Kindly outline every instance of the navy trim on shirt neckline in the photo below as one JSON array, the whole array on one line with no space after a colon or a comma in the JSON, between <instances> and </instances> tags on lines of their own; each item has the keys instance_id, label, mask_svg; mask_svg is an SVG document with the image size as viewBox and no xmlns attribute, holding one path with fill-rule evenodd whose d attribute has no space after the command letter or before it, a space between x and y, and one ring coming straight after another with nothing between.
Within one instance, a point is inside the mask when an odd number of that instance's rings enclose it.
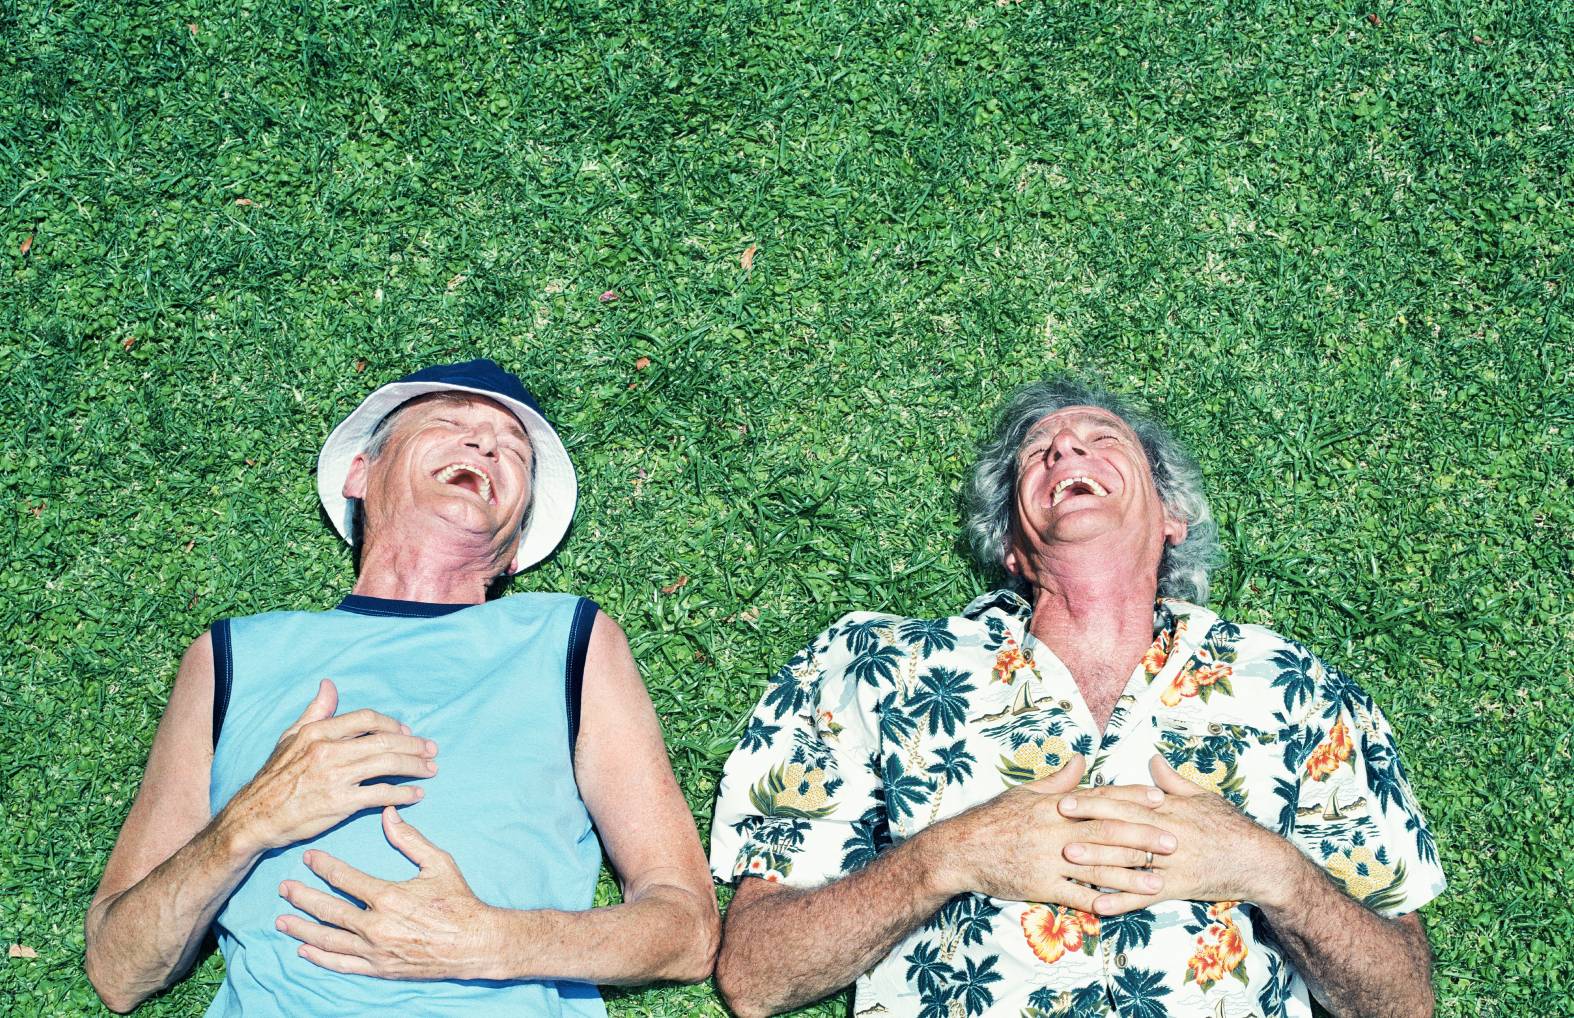
<instances>
[{"instance_id":1,"label":"navy trim on shirt neckline","mask_svg":"<svg viewBox=\"0 0 1574 1018\"><path fill-rule=\"evenodd\" d=\"M433 618L453 613L475 605L465 603L455 604L422 602L374 597L363 595L349 594L337 605L336 609L356 614L379 617Z\"/></svg>"}]
</instances>

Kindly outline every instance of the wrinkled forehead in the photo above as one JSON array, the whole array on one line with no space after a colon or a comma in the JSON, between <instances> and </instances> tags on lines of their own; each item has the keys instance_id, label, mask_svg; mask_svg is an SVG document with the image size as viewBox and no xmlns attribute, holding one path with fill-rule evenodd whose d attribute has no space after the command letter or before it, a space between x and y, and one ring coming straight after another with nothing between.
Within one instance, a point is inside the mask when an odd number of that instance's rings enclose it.
<instances>
[{"instance_id":1,"label":"wrinkled forehead","mask_svg":"<svg viewBox=\"0 0 1574 1018\"><path fill-rule=\"evenodd\" d=\"M496 400L480 394L455 391L424 394L402 404L389 414L379 426L379 431L397 416L414 420L428 418L434 414L440 414L444 408L477 411L495 411L502 430L530 444L529 437L523 423L507 406Z\"/></svg>"},{"instance_id":2,"label":"wrinkled forehead","mask_svg":"<svg viewBox=\"0 0 1574 1018\"><path fill-rule=\"evenodd\" d=\"M1020 448L1024 449L1040 439L1052 435L1065 426L1109 427L1132 439L1138 438L1129 425L1118 415L1099 407L1078 405L1058 409L1044 416L1034 423L1025 436Z\"/></svg>"}]
</instances>

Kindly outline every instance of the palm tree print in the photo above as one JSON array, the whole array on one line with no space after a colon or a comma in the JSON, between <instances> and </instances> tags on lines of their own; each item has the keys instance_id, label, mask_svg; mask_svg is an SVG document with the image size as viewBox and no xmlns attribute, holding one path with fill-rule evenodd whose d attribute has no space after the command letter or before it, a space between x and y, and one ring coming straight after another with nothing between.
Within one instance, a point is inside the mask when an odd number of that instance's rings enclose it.
<instances>
[{"instance_id":1,"label":"palm tree print","mask_svg":"<svg viewBox=\"0 0 1574 1018\"><path fill-rule=\"evenodd\" d=\"M899 637L910 644L916 644L921 656L929 657L939 651L953 651L957 644L956 637L946 620L921 620L915 619L904 622L898 630Z\"/></svg>"},{"instance_id":2,"label":"palm tree print","mask_svg":"<svg viewBox=\"0 0 1574 1018\"><path fill-rule=\"evenodd\" d=\"M850 662L847 668L847 674L860 682L877 687L885 682L890 682L895 679L899 663L905 656L900 648L887 645L872 648L861 653Z\"/></svg>"},{"instance_id":3,"label":"palm tree print","mask_svg":"<svg viewBox=\"0 0 1574 1018\"><path fill-rule=\"evenodd\" d=\"M916 723L912 716L898 704L899 694L893 690L880 700L877 709L879 717L879 731L882 741L895 745L903 743L907 738L916 732Z\"/></svg>"},{"instance_id":4,"label":"palm tree print","mask_svg":"<svg viewBox=\"0 0 1574 1018\"><path fill-rule=\"evenodd\" d=\"M861 654L878 646L892 625L892 620L883 618L875 618L847 625L842 631L842 635L848 648L856 654Z\"/></svg>"},{"instance_id":5,"label":"palm tree print","mask_svg":"<svg viewBox=\"0 0 1574 1018\"><path fill-rule=\"evenodd\" d=\"M1283 688L1283 700L1286 711L1294 711L1300 704L1309 700L1315 687L1314 669L1316 665L1314 659L1298 646L1291 646L1272 655L1269 660L1280 669L1272 684L1276 688Z\"/></svg>"},{"instance_id":6,"label":"palm tree print","mask_svg":"<svg viewBox=\"0 0 1574 1018\"><path fill-rule=\"evenodd\" d=\"M916 715L927 720L928 733L935 736L942 728L948 736L955 734L956 726L965 719L968 702L966 695L975 690L964 673L936 666L919 678L920 688L910 699L909 704Z\"/></svg>"},{"instance_id":7,"label":"palm tree print","mask_svg":"<svg viewBox=\"0 0 1574 1018\"><path fill-rule=\"evenodd\" d=\"M981 945L993 928L993 922L1000 910L985 896L972 893L964 893L954 897L928 921L925 928L941 933L944 952L947 956L959 946Z\"/></svg>"},{"instance_id":8,"label":"palm tree print","mask_svg":"<svg viewBox=\"0 0 1574 1018\"><path fill-rule=\"evenodd\" d=\"M1031 647L1031 607L1013 595L997 593L966 614L935 620L861 614L840 621L771 678L727 768L712 832L714 871L802 885L869 866L894 844L1021 781L1044 777L1076 755L1090 761L1089 774L1113 783L1147 782L1150 754L1160 752L1196 782L1253 799L1254 819L1291 840L1357 899L1389 912L1414 910L1443 887L1436 850L1380 712L1360 688L1303 647L1256 626L1233 626L1194 606L1168 600L1155 607L1155 638L1103 729L1084 719L1074 682L1062 668L1014 669L1004 684L999 671ZM1227 912L1238 941L1223 938L1224 920L1186 902L1167 901L1082 928L1074 951L1066 922L1056 952L1047 949L1054 924L1026 922L1035 906L966 893L949 900L876 967L858 1000L859 1011L891 1018L967 1018L985 1013L1027 1018L1165 1018L1214 1012L1225 989L1231 1014L1251 1008L1278 1018L1306 993L1249 905ZM1352 766L1315 781L1314 753L1327 742L1348 747ZM1203 948L1227 961L1243 950L1260 960L1224 971ZM1051 665L1048 649L1034 649L1041 665Z\"/></svg>"},{"instance_id":9,"label":"palm tree print","mask_svg":"<svg viewBox=\"0 0 1574 1018\"><path fill-rule=\"evenodd\" d=\"M740 741L740 746L751 751L763 749L770 745L774 736L780 731L780 726L766 724L763 718L755 715L750 721Z\"/></svg>"},{"instance_id":10,"label":"palm tree print","mask_svg":"<svg viewBox=\"0 0 1574 1018\"><path fill-rule=\"evenodd\" d=\"M944 986L954 974L951 966L942 959L939 949L929 941L919 942L905 959L909 964L906 973L907 982L916 986L922 995L942 995Z\"/></svg>"},{"instance_id":11,"label":"palm tree print","mask_svg":"<svg viewBox=\"0 0 1574 1018\"><path fill-rule=\"evenodd\" d=\"M772 707L775 721L800 712L818 689L819 682L817 677L806 680L805 676L816 676L815 672L810 665L808 657L799 654L773 675L763 700L763 705Z\"/></svg>"},{"instance_id":12,"label":"palm tree print","mask_svg":"<svg viewBox=\"0 0 1574 1018\"><path fill-rule=\"evenodd\" d=\"M887 809L892 821L899 823L905 817L913 816L915 807L926 799L933 786L931 782L906 773L899 755L891 754L885 757L882 775Z\"/></svg>"},{"instance_id":13,"label":"palm tree print","mask_svg":"<svg viewBox=\"0 0 1574 1018\"><path fill-rule=\"evenodd\" d=\"M938 760L928 768L928 773L939 775L944 783L953 783L961 781L972 775L972 764L976 763L976 758L968 751L966 740L960 740L947 747L942 747L937 750Z\"/></svg>"},{"instance_id":14,"label":"palm tree print","mask_svg":"<svg viewBox=\"0 0 1574 1018\"><path fill-rule=\"evenodd\" d=\"M997 960L996 956L985 956L981 963L971 957L965 959L965 969L958 973L953 985L953 994L963 1002L966 1016L981 1015L994 1001L994 996L988 985L1002 980L1002 975L994 970Z\"/></svg>"},{"instance_id":15,"label":"palm tree print","mask_svg":"<svg viewBox=\"0 0 1574 1018\"><path fill-rule=\"evenodd\" d=\"M1143 909L1117 915L1100 917L1100 937L1106 941L1113 941L1114 948L1118 953L1148 946L1151 941L1155 919L1151 910Z\"/></svg>"},{"instance_id":16,"label":"palm tree print","mask_svg":"<svg viewBox=\"0 0 1574 1018\"><path fill-rule=\"evenodd\" d=\"M1133 968L1127 968L1116 977L1113 996L1120 1014L1125 1018L1169 1018L1168 1009L1159 998L1171 994L1171 989L1166 985L1163 971Z\"/></svg>"}]
</instances>

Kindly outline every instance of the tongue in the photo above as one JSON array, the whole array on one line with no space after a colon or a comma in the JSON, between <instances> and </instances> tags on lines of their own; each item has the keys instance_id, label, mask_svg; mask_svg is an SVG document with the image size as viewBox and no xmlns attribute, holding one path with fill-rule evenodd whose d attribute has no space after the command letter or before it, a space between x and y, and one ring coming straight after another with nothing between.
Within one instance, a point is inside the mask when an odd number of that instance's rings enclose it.
<instances>
[{"instance_id":1,"label":"tongue","mask_svg":"<svg viewBox=\"0 0 1574 1018\"><path fill-rule=\"evenodd\" d=\"M467 471L458 471L448 484L459 486L473 493L480 494L480 481L477 476Z\"/></svg>"}]
</instances>

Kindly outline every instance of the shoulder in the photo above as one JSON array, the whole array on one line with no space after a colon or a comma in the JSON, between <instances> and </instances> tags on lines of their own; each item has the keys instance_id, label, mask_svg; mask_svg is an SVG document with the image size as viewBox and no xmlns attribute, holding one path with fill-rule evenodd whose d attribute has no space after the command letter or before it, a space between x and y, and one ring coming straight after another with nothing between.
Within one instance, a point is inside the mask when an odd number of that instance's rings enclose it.
<instances>
[{"instance_id":1,"label":"shoulder","mask_svg":"<svg viewBox=\"0 0 1574 1018\"><path fill-rule=\"evenodd\" d=\"M1303 704L1310 709L1345 708L1371 712L1377 706L1363 688L1345 672L1298 640L1262 625L1231 622L1203 609L1182 605L1193 610L1192 620L1206 623L1196 635L1200 654L1229 665L1234 674L1257 678L1281 690L1287 709Z\"/></svg>"}]
</instances>

